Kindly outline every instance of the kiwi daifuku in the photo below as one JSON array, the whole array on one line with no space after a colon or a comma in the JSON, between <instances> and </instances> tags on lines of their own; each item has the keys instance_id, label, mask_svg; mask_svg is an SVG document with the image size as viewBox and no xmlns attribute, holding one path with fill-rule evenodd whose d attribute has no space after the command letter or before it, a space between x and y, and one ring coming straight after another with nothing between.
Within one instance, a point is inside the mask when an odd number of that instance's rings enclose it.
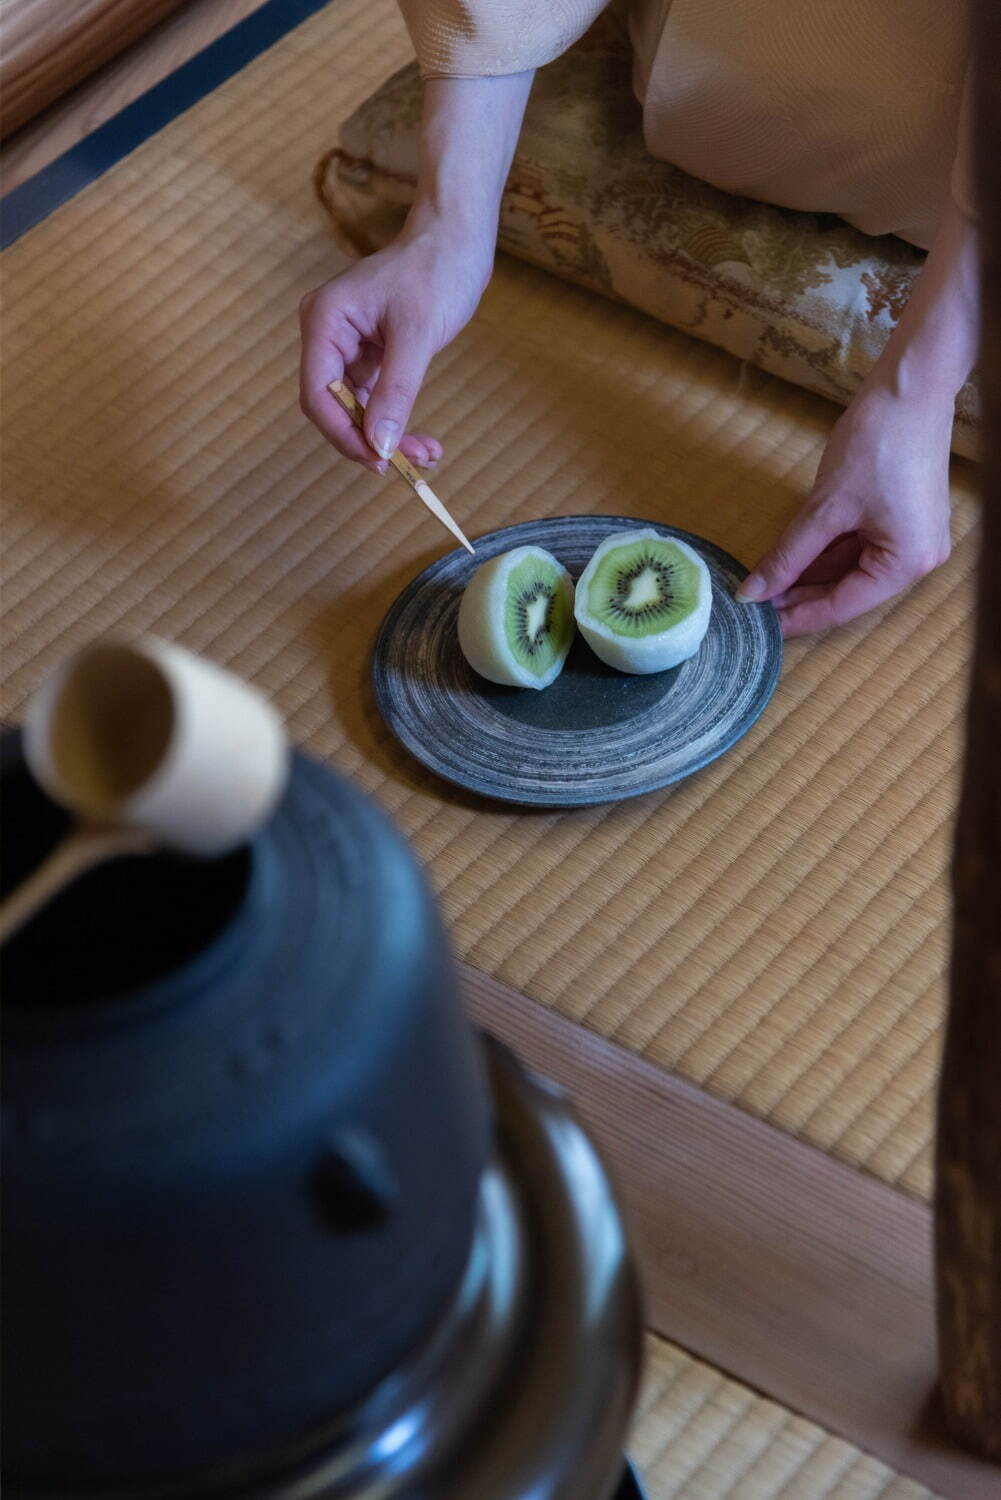
<instances>
[{"instance_id":1,"label":"kiwi daifuku","mask_svg":"<svg viewBox=\"0 0 1001 1500\"><path fill-rule=\"evenodd\" d=\"M494 558L477 569L463 593L458 616L459 644L469 665L484 678L499 684L540 689L549 685L562 670L574 635L573 601L574 589L569 573L547 550L534 546L521 546Z\"/></svg>"},{"instance_id":2,"label":"kiwi daifuku","mask_svg":"<svg viewBox=\"0 0 1001 1500\"><path fill-rule=\"evenodd\" d=\"M689 545L675 538L665 537L650 528L612 534L599 545L577 584L574 612L579 630L599 658L609 666L630 674L649 674L678 665L697 651L708 627L711 607L711 580L705 563Z\"/></svg>"}]
</instances>

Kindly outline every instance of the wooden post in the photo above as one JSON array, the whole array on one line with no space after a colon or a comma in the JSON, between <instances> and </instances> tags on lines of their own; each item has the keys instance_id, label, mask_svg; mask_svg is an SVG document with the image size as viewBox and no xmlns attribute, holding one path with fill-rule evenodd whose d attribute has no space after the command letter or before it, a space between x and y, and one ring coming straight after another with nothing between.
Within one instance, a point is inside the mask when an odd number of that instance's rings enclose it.
<instances>
[{"instance_id":1,"label":"wooden post","mask_svg":"<svg viewBox=\"0 0 1001 1500\"><path fill-rule=\"evenodd\" d=\"M968 711L966 755L953 862L954 927L949 1008L939 1094L935 1214L941 1385L949 1428L959 1443L1001 1462L1001 7L993 0L979 0L974 36L977 71L975 121L977 182L983 238L984 329L981 377L984 400L985 465L983 475L983 519L974 662Z\"/></svg>"}]
</instances>

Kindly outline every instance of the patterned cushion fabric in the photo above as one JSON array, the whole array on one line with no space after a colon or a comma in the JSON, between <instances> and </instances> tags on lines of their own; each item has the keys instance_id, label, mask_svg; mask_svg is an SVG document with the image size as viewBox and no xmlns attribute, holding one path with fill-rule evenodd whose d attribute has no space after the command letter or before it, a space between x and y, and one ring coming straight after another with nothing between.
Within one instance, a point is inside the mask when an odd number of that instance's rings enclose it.
<instances>
[{"instance_id":1,"label":"patterned cushion fabric","mask_svg":"<svg viewBox=\"0 0 1001 1500\"><path fill-rule=\"evenodd\" d=\"M895 237L869 238L837 218L791 211L726 194L650 156L644 145L640 109L632 93L628 41L613 16L606 15L576 46L538 74L501 208L500 248L604 295L612 296L797 384L846 404L886 341L924 259L921 252ZM366 249L389 235L396 209L412 200L416 175L421 86L415 63L391 77L341 128L338 147L319 163L316 181L319 195L354 248ZM953 450L971 456L977 451L977 396L971 383L959 396Z\"/></svg>"}]
</instances>

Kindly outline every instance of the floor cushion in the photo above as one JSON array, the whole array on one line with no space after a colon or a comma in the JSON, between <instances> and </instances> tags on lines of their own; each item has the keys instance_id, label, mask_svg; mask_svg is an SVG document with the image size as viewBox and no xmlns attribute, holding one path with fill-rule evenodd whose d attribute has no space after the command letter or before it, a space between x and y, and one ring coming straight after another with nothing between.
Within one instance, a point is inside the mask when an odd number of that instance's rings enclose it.
<instances>
[{"instance_id":1,"label":"floor cushion","mask_svg":"<svg viewBox=\"0 0 1001 1500\"><path fill-rule=\"evenodd\" d=\"M641 111L632 91L629 43L615 16L606 13L579 43L537 75L501 208L499 247L583 286L618 299L756 365L843 404L849 400L890 334L923 261L923 253L894 236L868 237L836 217L787 210L724 193L650 156L644 145ZM422 83L415 63L394 74L343 123L337 145L317 164L316 189L344 238L362 252L389 238L415 188ZM972 456L977 451L977 391L969 384L958 401L953 450Z\"/></svg>"}]
</instances>

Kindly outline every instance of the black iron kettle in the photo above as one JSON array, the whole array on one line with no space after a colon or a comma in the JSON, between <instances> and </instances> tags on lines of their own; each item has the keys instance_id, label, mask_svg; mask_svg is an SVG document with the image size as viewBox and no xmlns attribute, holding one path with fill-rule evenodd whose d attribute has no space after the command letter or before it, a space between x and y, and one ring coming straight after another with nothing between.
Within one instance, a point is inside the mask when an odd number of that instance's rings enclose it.
<instances>
[{"instance_id":1,"label":"black iron kettle","mask_svg":"<svg viewBox=\"0 0 1001 1500\"><path fill-rule=\"evenodd\" d=\"M283 801L253 841L224 857L200 862L164 853L119 859L79 879L3 949L4 1306L4 1471L7 1494L28 1497L376 1497L382 1500L606 1500L627 1484L620 1452L636 1386L640 1335L637 1289L614 1197L598 1158L559 1094L473 1034L462 1013L445 936L416 864L383 815L346 780L296 754ZM67 818L28 775L19 734L2 738L3 890L13 888L63 835Z\"/></svg>"}]
</instances>

